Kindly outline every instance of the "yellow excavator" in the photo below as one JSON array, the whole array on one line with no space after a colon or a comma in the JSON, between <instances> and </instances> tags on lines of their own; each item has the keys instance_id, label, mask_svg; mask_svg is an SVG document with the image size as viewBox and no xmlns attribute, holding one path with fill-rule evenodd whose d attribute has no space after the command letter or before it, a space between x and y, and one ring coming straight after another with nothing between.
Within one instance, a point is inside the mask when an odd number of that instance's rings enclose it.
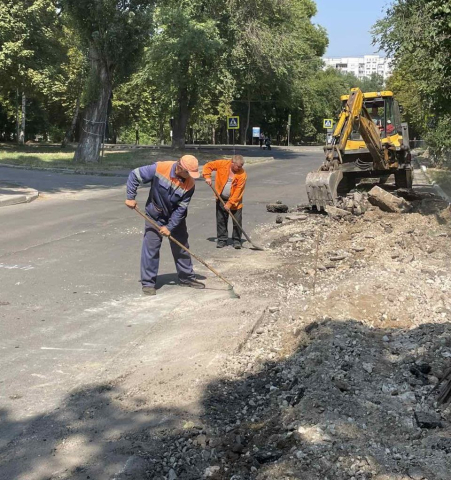
<instances>
[{"instance_id":1,"label":"yellow excavator","mask_svg":"<svg viewBox=\"0 0 451 480\"><path fill-rule=\"evenodd\" d=\"M310 205L322 210L328 205L334 205L339 195L345 195L354 188L362 178L380 178L383 183L394 173L396 188L412 188L413 174L412 169L408 127L407 123L401 122L401 109L392 92L388 91L363 93L359 88L353 88L349 94L341 97L343 107L330 142L325 148L325 161L319 170L308 174L306 180L307 193Z\"/></svg>"}]
</instances>

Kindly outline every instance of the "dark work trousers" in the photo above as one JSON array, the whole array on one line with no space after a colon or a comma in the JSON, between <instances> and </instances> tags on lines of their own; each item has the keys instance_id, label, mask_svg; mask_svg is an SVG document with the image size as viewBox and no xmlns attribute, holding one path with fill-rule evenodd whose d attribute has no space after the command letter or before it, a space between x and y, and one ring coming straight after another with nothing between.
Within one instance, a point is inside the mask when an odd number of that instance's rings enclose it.
<instances>
[{"instance_id":1,"label":"dark work trousers","mask_svg":"<svg viewBox=\"0 0 451 480\"><path fill-rule=\"evenodd\" d=\"M228 239L228 228L229 212L227 211L219 200L217 200L216 205L217 234L217 239L218 243L227 243ZM233 221L233 230L232 234L233 244L241 244L241 230L237 227ZM231 213L234 215L240 226L242 225L242 208L237 210L231 210Z\"/></svg>"},{"instance_id":2,"label":"dark work trousers","mask_svg":"<svg viewBox=\"0 0 451 480\"><path fill-rule=\"evenodd\" d=\"M163 239L156 228L146 223L142 247L141 262L141 282L143 286L155 286L159 265L161 244ZM179 279L181 282L196 278L193 269L191 256L168 238ZM184 219L171 233L172 236L189 249L186 221Z\"/></svg>"}]
</instances>

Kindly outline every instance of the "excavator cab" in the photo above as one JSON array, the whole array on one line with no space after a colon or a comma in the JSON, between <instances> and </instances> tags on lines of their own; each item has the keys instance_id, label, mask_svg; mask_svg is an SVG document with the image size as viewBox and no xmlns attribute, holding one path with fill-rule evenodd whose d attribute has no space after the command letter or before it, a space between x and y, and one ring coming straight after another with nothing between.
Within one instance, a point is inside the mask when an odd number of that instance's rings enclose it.
<instances>
[{"instance_id":1,"label":"excavator cab","mask_svg":"<svg viewBox=\"0 0 451 480\"><path fill-rule=\"evenodd\" d=\"M391 92L375 92L373 93L365 93L363 105L369 113L373 122L379 131L381 140L390 137L398 135L402 135L401 114L399 105L397 100L395 100ZM358 125L354 125L349 140L362 143L357 148L365 148L364 141L360 133ZM345 107L349 97L347 95L342 98L343 109ZM352 150L356 145L350 142L348 150ZM398 143L396 138L393 140Z\"/></svg>"}]
</instances>

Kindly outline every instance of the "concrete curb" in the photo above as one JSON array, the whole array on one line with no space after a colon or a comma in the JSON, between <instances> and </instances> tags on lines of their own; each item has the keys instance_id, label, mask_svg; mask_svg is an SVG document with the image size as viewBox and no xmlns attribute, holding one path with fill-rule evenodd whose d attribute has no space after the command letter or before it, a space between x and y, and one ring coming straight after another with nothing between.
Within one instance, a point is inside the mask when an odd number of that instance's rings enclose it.
<instances>
[{"instance_id":1,"label":"concrete curb","mask_svg":"<svg viewBox=\"0 0 451 480\"><path fill-rule=\"evenodd\" d=\"M423 165L420 165L417 158L416 157L415 160L417 167L421 170L429 184L433 186L433 187L441 197L451 205L451 197L446 194L440 186L440 185L430 178L429 174L427 172L427 167Z\"/></svg>"},{"instance_id":2,"label":"concrete curb","mask_svg":"<svg viewBox=\"0 0 451 480\"><path fill-rule=\"evenodd\" d=\"M107 176L110 177L127 178L128 174L131 169L126 172L121 173L119 170L108 172L110 171L79 171L70 169L54 167L43 167L27 166L1 163L0 168L9 168L27 170L33 170L57 173L75 175ZM242 155L246 158L246 166L255 165L266 162L274 160L274 157L246 157L246 155ZM201 164L200 167L204 167Z\"/></svg>"},{"instance_id":3,"label":"concrete curb","mask_svg":"<svg viewBox=\"0 0 451 480\"><path fill-rule=\"evenodd\" d=\"M58 173L78 175L106 176L115 177L127 177L127 174L123 173L117 173L105 171L80 171L69 169L60 168L54 167L55 168L40 167L28 166L9 164L0 164L0 168L9 168L27 170L33 170L49 172Z\"/></svg>"},{"instance_id":4,"label":"concrete curb","mask_svg":"<svg viewBox=\"0 0 451 480\"><path fill-rule=\"evenodd\" d=\"M37 190L16 185L9 184L1 188L5 189L9 188L14 189L20 188L19 189L23 190L23 193L9 193L0 194L0 207L9 206L25 203L29 203L38 198L40 193Z\"/></svg>"}]
</instances>

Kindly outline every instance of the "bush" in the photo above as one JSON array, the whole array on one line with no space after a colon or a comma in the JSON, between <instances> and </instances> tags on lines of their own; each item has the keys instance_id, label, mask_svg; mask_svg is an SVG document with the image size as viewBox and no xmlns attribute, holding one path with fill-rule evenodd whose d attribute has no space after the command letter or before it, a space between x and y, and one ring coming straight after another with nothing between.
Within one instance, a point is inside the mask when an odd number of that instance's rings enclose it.
<instances>
[{"instance_id":1,"label":"bush","mask_svg":"<svg viewBox=\"0 0 451 480\"><path fill-rule=\"evenodd\" d=\"M436 125L430 129L425 138L434 162L435 162L437 167L444 168L451 168L451 134L449 126L451 121L451 116L447 115L439 119Z\"/></svg>"}]
</instances>

